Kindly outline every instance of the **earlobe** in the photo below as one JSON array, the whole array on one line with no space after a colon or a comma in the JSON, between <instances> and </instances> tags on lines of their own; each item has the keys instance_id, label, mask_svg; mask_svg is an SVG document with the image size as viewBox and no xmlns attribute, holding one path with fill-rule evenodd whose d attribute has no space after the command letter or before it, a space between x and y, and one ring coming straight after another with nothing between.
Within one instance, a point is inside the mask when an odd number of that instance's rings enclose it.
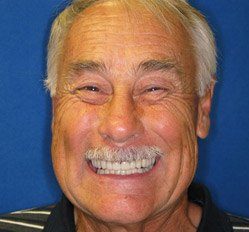
<instances>
[{"instance_id":1,"label":"earlobe","mask_svg":"<svg viewBox=\"0 0 249 232\"><path fill-rule=\"evenodd\" d=\"M199 99L198 108L198 114L196 132L197 136L203 139L206 138L209 132L210 124L210 115L212 100L213 93L214 89L215 81L213 80L209 88L206 92L204 96Z\"/></svg>"}]
</instances>

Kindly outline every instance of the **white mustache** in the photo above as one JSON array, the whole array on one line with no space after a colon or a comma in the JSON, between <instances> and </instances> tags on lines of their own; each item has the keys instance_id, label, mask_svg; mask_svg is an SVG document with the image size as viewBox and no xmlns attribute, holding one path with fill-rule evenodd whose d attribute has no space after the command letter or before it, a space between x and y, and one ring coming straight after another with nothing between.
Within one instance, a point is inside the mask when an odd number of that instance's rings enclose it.
<instances>
[{"instance_id":1,"label":"white mustache","mask_svg":"<svg viewBox=\"0 0 249 232\"><path fill-rule=\"evenodd\" d=\"M97 148L90 149L85 152L85 158L89 160L94 160L92 159L99 160L103 160L111 162L128 162L145 159L150 159L155 158L158 156L164 156L164 154L161 150L161 149L155 146L142 146L144 147L139 147L119 148L109 148L105 147Z\"/></svg>"}]
</instances>

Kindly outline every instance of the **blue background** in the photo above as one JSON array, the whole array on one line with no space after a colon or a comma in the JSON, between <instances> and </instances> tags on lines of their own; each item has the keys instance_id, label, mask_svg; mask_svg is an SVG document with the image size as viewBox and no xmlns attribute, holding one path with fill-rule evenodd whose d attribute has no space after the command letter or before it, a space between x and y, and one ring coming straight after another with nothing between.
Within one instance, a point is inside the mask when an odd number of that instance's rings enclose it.
<instances>
[{"instance_id":1,"label":"blue background","mask_svg":"<svg viewBox=\"0 0 249 232\"><path fill-rule=\"evenodd\" d=\"M0 0L0 137L0 213L49 204L59 200L60 191L53 174L50 157L50 145L51 135L50 131L51 109L49 94L43 89L43 81L45 74L46 47L50 25L55 16L65 4L60 0ZM248 76L249 70L249 21L248 17L249 7L249 0L193 0L190 2L205 14L213 29L217 39L219 61L218 76L218 82L216 89L212 114L212 127L210 135L206 140L200 142L200 161L197 176L197 180L204 183L209 187L216 202L222 209L245 216L249 217L249 174L248 170L249 164L249 80Z\"/></svg>"}]
</instances>

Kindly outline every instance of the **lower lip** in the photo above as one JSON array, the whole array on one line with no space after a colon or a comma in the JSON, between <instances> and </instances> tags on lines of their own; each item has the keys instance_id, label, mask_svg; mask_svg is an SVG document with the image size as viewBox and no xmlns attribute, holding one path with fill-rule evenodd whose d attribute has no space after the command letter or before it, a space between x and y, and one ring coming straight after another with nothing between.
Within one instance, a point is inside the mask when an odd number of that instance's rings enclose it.
<instances>
[{"instance_id":1,"label":"lower lip","mask_svg":"<svg viewBox=\"0 0 249 232\"><path fill-rule=\"evenodd\" d=\"M160 161L160 157L156 157L156 161L154 165L149 171L142 173L138 173L126 175L107 174L97 174L96 171L97 171L95 167L94 168L92 164L90 164L92 163L88 161L88 166L92 173L99 177L110 178L123 179L130 178L143 177L148 175L155 171L156 167L157 169L158 164Z\"/></svg>"}]
</instances>

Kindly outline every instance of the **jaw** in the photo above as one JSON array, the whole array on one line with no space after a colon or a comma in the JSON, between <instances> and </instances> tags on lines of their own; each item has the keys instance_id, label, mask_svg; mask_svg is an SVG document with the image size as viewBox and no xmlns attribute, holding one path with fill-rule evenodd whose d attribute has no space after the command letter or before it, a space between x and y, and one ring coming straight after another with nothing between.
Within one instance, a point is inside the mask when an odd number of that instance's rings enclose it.
<instances>
[{"instance_id":1,"label":"jaw","mask_svg":"<svg viewBox=\"0 0 249 232\"><path fill-rule=\"evenodd\" d=\"M189 204L187 199L187 195L183 195L179 200L169 207L158 212L149 215L144 218L138 218L139 213L135 207L131 214L126 211L117 211L113 208L113 216L111 220L107 217L96 217L96 215L91 216L90 214L84 212L77 208L75 208L75 224L84 231L88 231L87 228L94 228L93 232L100 231L122 231L139 232L144 231L148 232L167 231L195 231L198 226L200 222L201 216L201 209L198 209L198 215L195 215L195 218L198 217L198 220L193 221L193 215L188 214L191 210L189 206L193 206L193 204ZM147 206L144 204L143 208Z\"/></svg>"},{"instance_id":2,"label":"jaw","mask_svg":"<svg viewBox=\"0 0 249 232\"><path fill-rule=\"evenodd\" d=\"M170 195L162 189L162 185L160 176L165 173L161 171L164 165L161 157L156 162L152 169L147 172L140 174L121 175L107 174L98 174L90 167L88 162L84 162L81 177L82 182L74 183L66 180L67 184L65 186L64 190L68 198L75 206L88 214L93 215L99 219L106 222L113 222L125 224L134 223L143 221L147 218L149 218L162 207L162 202L166 204L170 197ZM68 180L76 178L77 172L71 172L72 176L68 176Z\"/></svg>"},{"instance_id":3,"label":"jaw","mask_svg":"<svg viewBox=\"0 0 249 232\"><path fill-rule=\"evenodd\" d=\"M155 162L151 169L143 173L127 174L123 175L107 174L98 173L98 169L105 169L105 165L93 164L93 160L87 160L78 149L75 153L71 151L64 159L58 159L61 155L57 156L54 154L54 160L57 160L57 176L60 181L60 185L68 198L83 214L90 215L104 222L122 224L135 224L139 222L146 221L158 214L168 215L171 211L171 207L175 207L176 199L181 198L181 194L188 187L191 173L188 170L189 165L186 165L189 160L182 150L175 150L169 151L165 157L157 157ZM133 164L126 165L130 167Z\"/></svg>"}]
</instances>

